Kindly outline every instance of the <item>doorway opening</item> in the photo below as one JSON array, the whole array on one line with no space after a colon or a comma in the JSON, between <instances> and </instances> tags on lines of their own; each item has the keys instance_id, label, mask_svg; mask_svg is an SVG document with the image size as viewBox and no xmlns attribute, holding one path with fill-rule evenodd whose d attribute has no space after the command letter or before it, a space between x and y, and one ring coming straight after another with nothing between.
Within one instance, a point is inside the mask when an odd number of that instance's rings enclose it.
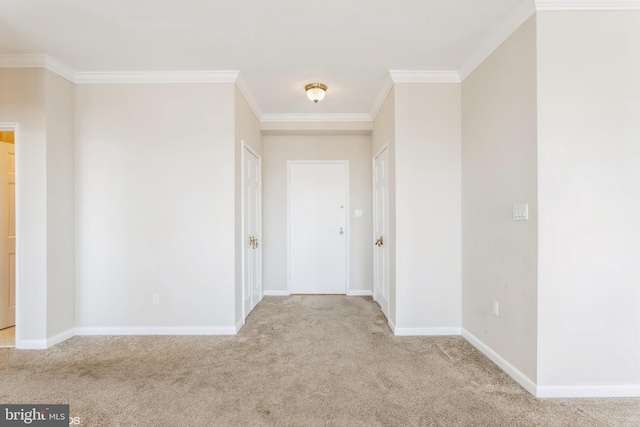
<instances>
[{"instance_id":1,"label":"doorway opening","mask_svg":"<svg viewBox=\"0 0 640 427\"><path fill-rule=\"evenodd\" d=\"M0 124L0 347L15 347L16 341L16 252L16 165L15 159L16 124Z\"/></svg>"}]
</instances>

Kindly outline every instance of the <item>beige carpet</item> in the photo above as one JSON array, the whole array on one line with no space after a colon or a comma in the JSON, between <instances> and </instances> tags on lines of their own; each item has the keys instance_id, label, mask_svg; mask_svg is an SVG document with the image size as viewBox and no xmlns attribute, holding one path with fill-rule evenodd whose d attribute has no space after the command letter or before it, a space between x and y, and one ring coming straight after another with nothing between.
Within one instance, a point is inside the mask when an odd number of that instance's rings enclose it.
<instances>
[{"instance_id":1,"label":"beige carpet","mask_svg":"<svg viewBox=\"0 0 640 427\"><path fill-rule=\"evenodd\" d=\"M239 335L234 337L76 337L45 351L0 349L0 403L69 403L72 416L81 418L81 426L434 426L640 426L640 399L537 400L524 390L461 337L393 337L378 307L370 298L329 296L267 297L257 306Z\"/></svg>"}]
</instances>

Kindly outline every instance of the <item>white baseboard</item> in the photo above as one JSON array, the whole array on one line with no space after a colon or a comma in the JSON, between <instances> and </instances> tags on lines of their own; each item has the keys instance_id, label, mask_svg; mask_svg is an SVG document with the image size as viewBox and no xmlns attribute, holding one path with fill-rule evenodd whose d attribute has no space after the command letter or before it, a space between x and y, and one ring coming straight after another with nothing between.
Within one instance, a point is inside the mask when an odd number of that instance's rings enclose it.
<instances>
[{"instance_id":1,"label":"white baseboard","mask_svg":"<svg viewBox=\"0 0 640 427\"><path fill-rule=\"evenodd\" d=\"M530 379L524 374L512 365L505 359L464 328L462 330L462 336L475 347L484 354L517 382L534 396L537 396L537 387L535 382Z\"/></svg>"},{"instance_id":2,"label":"white baseboard","mask_svg":"<svg viewBox=\"0 0 640 427\"><path fill-rule=\"evenodd\" d=\"M393 331L396 336L440 336L461 335L461 328L457 327L437 327L415 328L400 328L396 327Z\"/></svg>"},{"instance_id":3,"label":"white baseboard","mask_svg":"<svg viewBox=\"0 0 640 427\"><path fill-rule=\"evenodd\" d=\"M47 342L46 338L41 340L17 340L15 347L16 349L35 350L41 350L47 348Z\"/></svg>"},{"instance_id":4,"label":"white baseboard","mask_svg":"<svg viewBox=\"0 0 640 427\"><path fill-rule=\"evenodd\" d=\"M538 386L537 389L536 397L541 398L605 398L640 397L640 383L633 385L598 385L576 386Z\"/></svg>"},{"instance_id":5,"label":"white baseboard","mask_svg":"<svg viewBox=\"0 0 640 427\"><path fill-rule=\"evenodd\" d=\"M390 328L393 334L394 333L395 335L395 323L389 319L387 319L388 321L388 325Z\"/></svg>"},{"instance_id":6,"label":"white baseboard","mask_svg":"<svg viewBox=\"0 0 640 427\"><path fill-rule=\"evenodd\" d=\"M372 296L372 291L370 290L351 290L347 292L347 296Z\"/></svg>"},{"instance_id":7,"label":"white baseboard","mask_svg":"<svg viewBox=\"0 0 640 427\"><path fill-rule=\"evenodd\" d=\"M84 336L91 335L236 335L236 327L208 327L196 326L194 327L82 327L76 328L76 335L80 335Z\"/></svg>"},{"instance_id":8,"label":"white baseboard","mask_svg":"<svg viewBox=\"0 0 640 427\"><path fill-rule=\"evenodd\" d=\"M285 290L284 291L280 290L265 290L264 292L264 296L289 296L291 295L289 291Z\"/></svg>"},{"instance_id":9,"label":"white baseboard","mask_svg":"<svg viewBox=\"0 0 640 427\"><path fill-rule=\"evenodd\" d=\"M47 348L51 347L62 342L75 336L76 334L75 328L73 328L68 330L48 338L46 341Z\"/></svg>"},{"instance_id":10,"label":"white baseboard","mask_svg":"<svg viewBox=\"0 0 640 427\"><path fill-rule=\"evenodd\" d=\"M245 320L243 319L236 324L235 331L236 335L244 325L245 324Z\"/></svg>"}]
</instances>

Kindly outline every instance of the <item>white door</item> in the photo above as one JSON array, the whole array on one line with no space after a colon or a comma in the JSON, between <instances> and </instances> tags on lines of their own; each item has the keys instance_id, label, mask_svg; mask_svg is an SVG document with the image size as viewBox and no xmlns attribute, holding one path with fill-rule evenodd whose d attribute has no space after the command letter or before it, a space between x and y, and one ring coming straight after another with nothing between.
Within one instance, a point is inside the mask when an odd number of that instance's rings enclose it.
<instances>
[{"instance_id":1,"label":"white door","mask_svg":"<svg viewBox=\"0 0 640 427\"><path fill-rule=\"evenodd\" d=\"M373 161L374 181L373 185L374 191L373 197L374 207L374 299L380 306L387 319L389 316L389 252L388 248L389 224L388 168L388 151L386 147Z\"/></svg>"},{"instance_id":2,"label":"white door","mask_svg":"<svg viewBox=\"0 0 640 427\"><path fill-rule=\"evenodd\" d=\"M290 292L296 294L345 294L347 279L347 207L348 161L329 163L289 162L289 216Z\"/></svg>"},{"instance_id":3,"label":"white door","mask_svg":"<svg viewBox=\"0 0 640 427\"><path fill-rule=\"evenodd\" d=\"M15 201L15 153L13 144L0 142L0 329L15 325Z\"/></svg>"},{"instance_id":4,"label":"white door","mask_svg":"<svg viewBox=\"0 0 640 427\"><path fill-rule=\"evenodd\" d=\"M245 146L243 152L243 258L244 272L243 276L244 318L248 315L262 298L261 284L261 180L260 159Z\"/></svg>"}]
</instances>

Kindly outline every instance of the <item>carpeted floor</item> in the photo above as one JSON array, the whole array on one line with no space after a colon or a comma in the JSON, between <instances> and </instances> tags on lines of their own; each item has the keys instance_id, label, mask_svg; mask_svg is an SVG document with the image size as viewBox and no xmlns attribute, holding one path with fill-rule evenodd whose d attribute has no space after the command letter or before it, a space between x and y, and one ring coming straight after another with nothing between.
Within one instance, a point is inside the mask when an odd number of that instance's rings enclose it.
<instances>
[{"instance_id":1,"label":"carpeted floor","mask_svg":"<svg viewBox=\"0 0 640 427\"><path fill-rule=\"evenodd\" d=\"M640 399L540 400L534 398L461 337L393 337L377 305L368 297L310 296L266 297L251 314L241 332L234 337L76 337L45 351L0 349L0 403L69 403L72 417L80 417L81 426L407 426L431 427L462 426L640 426Z\"/></svg>"}]
</instances>

